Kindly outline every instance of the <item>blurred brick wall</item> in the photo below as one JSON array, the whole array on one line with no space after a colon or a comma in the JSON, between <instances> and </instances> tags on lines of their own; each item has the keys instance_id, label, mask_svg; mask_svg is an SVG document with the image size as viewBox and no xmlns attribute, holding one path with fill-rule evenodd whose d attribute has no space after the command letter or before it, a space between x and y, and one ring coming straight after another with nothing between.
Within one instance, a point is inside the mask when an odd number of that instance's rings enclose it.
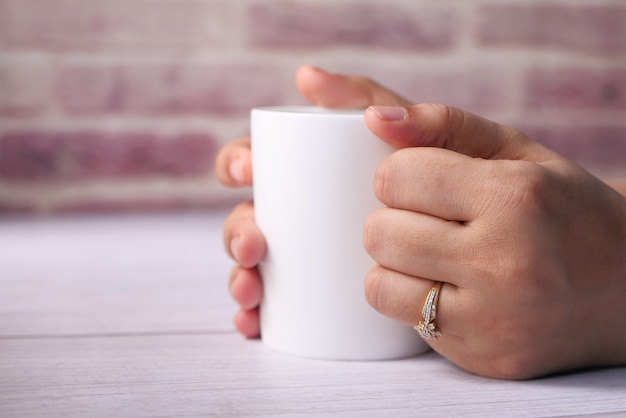
<instances>
[{"instance_id":1,"label":"blurred brick wall","mask_svg":"<svg viewBox=\"0 0 626 418\"><path fill-rule=\"evenodd\" d=\"M304 62L332 70L371 76L417 102L436 101L452 104L519 128L602 176L626 175L626 3L622 0L475 0L390 0L0 0L0 210L42 213L82 210L210 207L243 197L219 186L213 177L213 162L219 145L247 133L249 108L259 105L304 103L293 86L293 71Z\"/></svg>"}]
</instances>

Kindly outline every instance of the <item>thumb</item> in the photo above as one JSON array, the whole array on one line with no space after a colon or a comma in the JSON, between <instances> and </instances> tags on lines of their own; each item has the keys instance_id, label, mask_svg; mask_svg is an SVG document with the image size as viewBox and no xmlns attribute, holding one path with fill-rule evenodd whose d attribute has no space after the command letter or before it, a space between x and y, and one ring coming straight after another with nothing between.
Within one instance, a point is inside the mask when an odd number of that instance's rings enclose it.
<instances>
[{"instance_id":1,"label":"thumb","mask_svg":"<svg viewBox=\"0 0 626 418\"><path fill-rule=\"evenodd\" d=\"M299 68L296 74L296 83L301 93L311 102L319 106L330 108L365 108L371 105L407 106L411 104L408 100L365 77L333 74L312 66L307 65Z\"/></svg>"},{"instance_id":2,"label":"thumb","mask_svg":"<svg viewBox=\"0 0 626 418\"><path fill-rule=\"evenodd\" d=\"M397 148L418 147L432 147L443 148L477 158L523 160L539 162L554 158L556 154L514 129L447 105L425 103L406 107L372 106L365 111L365 120L370 130L384 141Z\"/></svg>"}]
</instances>

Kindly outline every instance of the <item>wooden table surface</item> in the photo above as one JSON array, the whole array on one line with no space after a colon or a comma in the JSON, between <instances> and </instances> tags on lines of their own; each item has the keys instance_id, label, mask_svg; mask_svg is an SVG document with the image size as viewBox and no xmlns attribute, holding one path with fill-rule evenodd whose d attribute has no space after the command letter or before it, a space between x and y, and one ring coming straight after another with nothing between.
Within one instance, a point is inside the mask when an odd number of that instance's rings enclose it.
<instances>
[{"instance_id":1,"label":"wooden table surface","mask_svg":"<svg viewBox=\"0 0 626 418\"><path fill-rule=\"evenodd\" d=\"M0 417L269 416L581 416L610 414L626 416L626 368L595 370L521 382L485 379L465 373L432 352L416 358L383 362L338 362L303 359L275 353L256 341L246 341L234 331L231 320L235 307L228 294L226 281L231 264L222 251L221 228L226 212L207 214L179 214L31 219L0 219Z\"/></svg>"}]
</instances>

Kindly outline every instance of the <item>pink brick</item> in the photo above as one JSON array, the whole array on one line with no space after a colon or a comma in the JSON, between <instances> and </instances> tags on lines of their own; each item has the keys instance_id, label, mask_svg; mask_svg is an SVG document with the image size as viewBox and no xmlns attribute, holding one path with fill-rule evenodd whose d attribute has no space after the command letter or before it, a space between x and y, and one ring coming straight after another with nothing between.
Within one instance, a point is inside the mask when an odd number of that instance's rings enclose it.
<instances>
[{"instance_id":1,"label":"pink brick","mask_svg":"<svg viewBox=\"0 0 626 418\"><path fill-rule=\"evenodd\" d=\"M42 112L46 105L49 97L51 84L50 69L39 59L22 58L16 59L8 59L0 63L0 116L32 116Z\"/></svg>"},{"instance_id":2,"label":"pink brick","mask_svg":"<svg viewBox=\"0 0 626 418\"><path fill-rule=\"evenodd\" d=\"M193 210L211 208L216 207L216 202L206 199L195 197L182 197L176 198L163 195L161 198L150 198L138 197L130 198L126 197L112 198L86 198L81 202L62 202L53 208L53 211L58 214L97 213L105 212L106 213L118 212L131 213L137 212L141 213L150 212L167 212L185 210ZM2 213L2 207L0 204L0 213Z\"/></svg>"},{"instance_id":3,"label":"pink brick","mask_svg":"<svg viewBox=\"0 0 626 418\"><path fill-rule=\"evenodd\" d=\"M481 8L477 32L478 41L485 45L507 46L512 45L550 47L571 50L589 51L596 53L613 53L626 51L626 9L624 5L618 6L615 1L613 6L587 6L538 4L522 5L489 5Z\"/></svg>"},{"instance_id":4,"label":"pink brick","mask_svg":"<svg viewBox=\"0 0 626 418\"><path fill-rule=\"evenodd\" d=\"M0 200L0 215L4 216L11 215L17 215L22 216L25 214L31 215L36 212L36 208L29 204L28 203L11 201L7 199L8 200Z\"/></svg>"},{"instance_id":5,"label":"pink brick","mask_svg":"<svg viewBox=\"0 0 626 418\"><path fill-rule=\"evenodd\" d=\"M283 103L291 83L287 82L292 76L274 66L249 62L240 62L212 65L204 63L178 62L160 63L71 66L61 69L57 85L57 93L62 107L67 111L78 114L104 112L123 112L157 114L205 114L209 113L224 114L246 114L252 107Z\"/></svg>"},{"instance_id":6,"label":"pink brick","mask_svg":"<svg viewBox=\"0 0 626 418\"><path fill-rule=\"evenodd\" d=\"M123 109L123 82L120 69L115 66L93 64L89 65L77 65L59 68L56 83L56 99L62 107L74 113L86 114L113 111L119 111Z\"/></svg>"},{"instance_id":7,"label":"pink brick","mask_svg":"<svg viewBox=\"0 0 626 418\"><path fill-rule=\"evenodd\" d=\"M379 74L373 74L373 77L416 103L431 102L449 104L476 113L491 113L500 111L510 108L514 99L511 87L513 75L504 70L477 66L473 68L452 68L441 71L433 69L414 68L408 65L392 71L388 69L378 70Z\"/></svg>"},{"instance_id":8,"label":"pink brick","mask_svg":"<svg viewBox=\"0 0 626 418\"><path fill-rule=\"evenodd\" d=\"M67 0L4 0L0 5L0 33L8 45L14 46L44 48L97 48L107 46L149 46L153 45L166 46L177 46L187 44L212 44L225 41L230 15L228 2L193 0L179 0L175 1L159 0L143 0L125 1L121 0L99 1Z\"/></svg>"},{"instance_id":9,"label":"pink brick","mask_svg":"<svg viewBox=\"0 0 626 418\"><path fill-rule=\"evenodd\" d=\"M214 113L223 114L232 113L247 114L252 107L263 105L279 104L283 102L286 90L292 87L291 80L293 76L274 66L249 62L238 62L215 65L201 64L167 64L149 67L132 66L123 69L124 91L124 105L127 110L166 113Z\"/></svg>"},{"instance_id":10,"label":"pink brick","mask_svg":"<svg viewBox=\"0 0 626 418\"><path fill-rule=\"evenodd\" d=\"M112 179L119 179L155 176L185 177L190 176L206 175L212 171L217 146L214 138L203 133L182 133L168 138L147 132L106 133L102 132L49 132L26 131L0 134L0 177L12 180L51 181L67 180L71 181L97 178Z\"/></svg>"},{"instance_id":11,"label":"pink brick","mask_svg":"<svg viewBox=\"0 0 626 418\"><path fill-rule=\"evenodd\" d=\"M390 2L374 2L360 1L327 3L283 1L260 2L253 5L248 14L248 26L251 45L266 47L326 47L349 46L372 47L417 50L439 50L451 48L458 38L458 16L448 8L438 8L401 5Z\"/></svg>"},{"instance_id":12,"label":"pink brick","mask_svg":"<svg viewBox=\"0 0 626 418\"><path fill-rule=\"evenodd\" d=\"M586 125L578 126L571 123L566 125L556 126L529 126L520 129L529 136L568 158L588 167L600 168L604 170L621 170L626 176L626 125Z\"/></svg>"},{"instance_id":13,"label":"pink brick","mask_svg":"<svg viewBox=\"0 0 626 418\"><path fill-rule=\"evenodd\" d=\"M611 111L626 112L626 67L601 69L585 68L538 68L529 72L525 88L526 92L526 104L531 111L539 109L605 111Z\"/></svg>"}]
</instances>

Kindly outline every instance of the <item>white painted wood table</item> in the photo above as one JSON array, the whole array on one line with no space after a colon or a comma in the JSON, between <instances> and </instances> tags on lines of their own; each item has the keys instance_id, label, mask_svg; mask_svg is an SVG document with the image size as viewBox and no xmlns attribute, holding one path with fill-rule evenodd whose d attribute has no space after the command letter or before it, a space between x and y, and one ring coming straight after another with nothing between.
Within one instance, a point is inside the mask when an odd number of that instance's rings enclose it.
<instances>
[{"instance_id":1,"label":"white painted wood table","mask_svg":"<svg viewBox=\"0 0 626 418\"><path fill-rule=\"evenodd\" d=\"M228 294L226 281L231 264L222 251L220 231L225 212L209 214L182 214L41 219L0 219L0 417L181 416L467 416L554 416L626 414L626 368L595 370L521 382L509 382L481 378L465 373L433 353L406 360L382 362L333 362L296 358L272 352L257 341L246 341L235 332L230 322L235 307Z\"/></svg>"}]
</instances>

